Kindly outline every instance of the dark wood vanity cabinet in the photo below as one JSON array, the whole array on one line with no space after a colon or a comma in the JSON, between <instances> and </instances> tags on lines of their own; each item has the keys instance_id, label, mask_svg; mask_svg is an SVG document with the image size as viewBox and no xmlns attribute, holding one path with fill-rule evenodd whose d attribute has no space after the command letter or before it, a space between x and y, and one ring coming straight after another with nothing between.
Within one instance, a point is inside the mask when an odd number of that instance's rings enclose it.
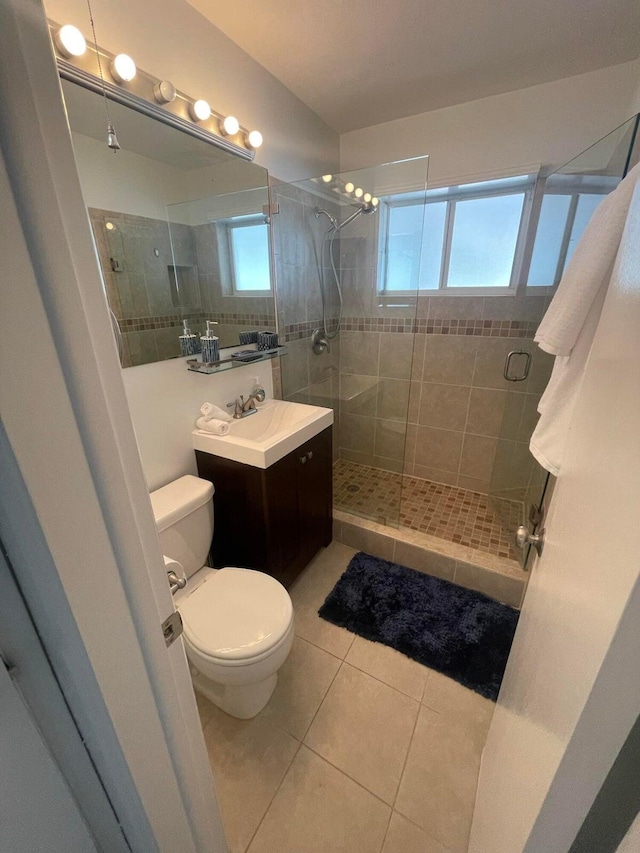
<instances>
[{"instance_id":1,"label":"dark wood vanity cabinet","mask_svg":"<svg viewBox=\"0 0 640 853\"><path fill-rule=\"evenodd\" d=\"M328 427L267 469L263 469L225 459L201 451L195 450L199 476L212 482L215 487L214 501L215 523L212 551L213 565L217 567L228 565L258 569L273 576L286 586L290 585L321 547L329 545L332 539L332 428Z\"/></svg>"}]
</instances>

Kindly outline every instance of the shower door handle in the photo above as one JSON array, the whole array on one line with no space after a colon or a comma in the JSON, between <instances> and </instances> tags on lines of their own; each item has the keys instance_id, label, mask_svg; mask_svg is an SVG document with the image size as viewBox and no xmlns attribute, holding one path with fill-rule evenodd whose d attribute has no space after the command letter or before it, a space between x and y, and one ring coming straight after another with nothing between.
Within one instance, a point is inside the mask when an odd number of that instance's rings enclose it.
<instances>
[{"instance_id":1,"label":"shower door handle","mask_svg":"<svg viewBox=\"0 0 640 853\"><path fill-rule=\"evenodd\" d=\"M523 350L515 350L509 352L506 357L503 375L506 380L513 382L523 381L528 377L531 361L531 356L530 352ZM523 371L521 375L514 375L510 373L510 364L513 357L520 355L525 355L526 359Z\"/></svg>"}]
</instances>

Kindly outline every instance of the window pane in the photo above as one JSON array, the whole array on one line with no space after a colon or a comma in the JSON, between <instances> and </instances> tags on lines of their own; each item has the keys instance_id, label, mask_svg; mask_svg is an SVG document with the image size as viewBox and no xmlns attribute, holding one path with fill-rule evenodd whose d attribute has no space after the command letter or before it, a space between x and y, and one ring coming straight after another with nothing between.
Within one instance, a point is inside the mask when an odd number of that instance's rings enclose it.
<instances>
[{"instance_id":1,"label":"window pane","mask_svg":"<svg viewBox=\"0 0 640 853\"><path fill-rule=\"evenodd\" d=\"M448 282L448 287L509 287L524 199L524 192L511 195L472 199L456 202Z\"/></svg>"},{"instance_id":2,"label":"window pane","mask_svg":"<svg viewBox=\"0 0 640 853\"><path fill-rule=\"evenodd\" d=\"M571 199L571 195L546 194L542 202L527 284L531 286L552 286L555 282L555 277Z\"/></svg>"},{"instance_id":3,"label":"window pane","mask_svg":"<svg viewBox=\"0 0 640 853\"><path fill-rule=\"evenodd\" d=\"M602 194L591 194L580 194L579 197L574 222L572 228L565 261L565 268L571 257L593 213L597 207L606 196Z\"/></svg>"},{"instance_id":4,"label":"window pane","mask_svg":"<svg viewBox=\"0 0 640 853\"><path fill-rule=\"evenodd\" d=\"M271 287L270 278L267 224L260 223L255 225L231 229L235 284L236 291L253 291L262 290L269 291Z\"/></svg>"},{"instance_id":5,"label":"window pane","mask_svg":"<svg viewBox=\"0 0 640 853\"><path fill-rule=\"evenodd\" d=\"M386 290L391 291L416 290L418 286L425 289L437 289L439 284L443 237L446 214L446 203L433 203L425 205L421 204L390 207L388 217L388 246Z\"/></svg>"}]
</instances>

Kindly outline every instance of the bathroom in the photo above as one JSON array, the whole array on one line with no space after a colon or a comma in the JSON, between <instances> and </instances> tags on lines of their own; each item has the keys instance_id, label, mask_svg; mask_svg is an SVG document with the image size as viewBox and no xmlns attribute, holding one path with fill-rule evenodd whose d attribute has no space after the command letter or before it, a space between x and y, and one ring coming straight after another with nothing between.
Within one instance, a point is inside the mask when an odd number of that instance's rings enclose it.
<instances>
[{"instance_id":1,"label":"bathroom","mask_svg":"<svg viewBox=\"0 0 640 853\"><path fill-rule=\"evenodd\" d=\"M249 431L275 401L314 407L324 419L304 435L305 474L317 485L312 466L325 456L309 443L328 431L332 445L318 541L311 553L295 553L282 576L293 606L292 649L280 666L275 690L260 713L244 721L224 712L201 691L195 693L216 791L215 816L230 851L321 850L489 852L468 844L481 756L495 703L409 658L319 617L317 612L358 551L483 594L513 610L520 609L536 554L515 548L512 535L520 523L537 530L529 507L547 510L553 483L528 452L540 397L550 376L553 358L536 347L532 337L553 296L555 280L534 281L537 227L547 188L561 198L576 192L576 176L601 174L600 197L614 188L626 170L636 128L638 61L621 60L448 101L380 115L374 123L343 112L335 130L284 85L229 37L234 23L197 4L170 3L154 21L149 3L132 7L93 3L97 43L108 53L124 50L155 80L171 79L190 98L208 98L217 115L237 115L246 131L259 127L265 143L251 150L233 133L237 150L210 153L207 140L194 138L172 148L171 128L137 134L130 107L110 102L110 114L121 148L114 154L103 141L106 116L100 94L66 78L63 84L79 178L114 325L98 332L88 360L119 330L122 375L108 377L125 387L113 411L132 420L127 471L150 494L187 475L203 475L208 435L197 448L191 435L204 402L242 411L253 389L264 388L266 401L256 400L257 415L236 419ZM452 208L515 199L518 215L510 220L509 273L499 294L477 282L452 283L456 266ZM258 535L252 484L220 466L213 480L214 564L260 568L271 546L243 556ZM255 292L241 293L239 267L229 276L236 237L228 223L246 225L248 217L261 235L262 283ZM209 373L189 369L179 349L184 320L198 339L208 321L228 363ZM402 193L413 205L410 284L393 286L393 216ZM277 331L280 348L244 364L230 361L250 331ZM92 41L87 9L80 0L51 0L46 9L50 22L75 24ZM282 525L294 525L283 490L269 504L282 506ZM146 609L135 580L128 580L131 608ZM145 540L152 556L159 546L147 512ZM214 556L226 536L236 562ZM172 26L185 34L184 45L167 38ZM196 60L212 51L227 65ZM191 690L188 672L176 676L185 693ZM438 267L426 270L424 259L437 256ZM98 267L85 245L83 263Z\"/></svg>"}]
</instances>

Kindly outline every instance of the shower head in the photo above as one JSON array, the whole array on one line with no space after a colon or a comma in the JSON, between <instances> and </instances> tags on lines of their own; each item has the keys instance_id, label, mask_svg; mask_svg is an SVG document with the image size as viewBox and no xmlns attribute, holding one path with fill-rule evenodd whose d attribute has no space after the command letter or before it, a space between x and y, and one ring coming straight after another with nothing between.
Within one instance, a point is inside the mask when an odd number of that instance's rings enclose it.
<instances>
[{"instance_id":1,"label":"shower head","mask_svg":"<svg viewBox=\"0 0 640 853\"><path fill-rule=\"evenodd\" d=\"M377 207L369 203L361 203L356 210L346 219L338 225L336 230L340 230L349 224L361 215L366 214L376 213Z\"/></svg>"},{"instance_id":2,"label":"shower head","mask_svg":"<svg viewBox=\"0 0 640 853\"><path fill-rule=\"evenodd\" d=\"M340 223L326 210L315 207L314 212L317 219L320 215L324 215L331 221L331 230L337 232L363 214L369 214L376 213L378 208L370 202L366 202L358 205L356 210L346 219Z\"/></svg>"}]
</instances>

